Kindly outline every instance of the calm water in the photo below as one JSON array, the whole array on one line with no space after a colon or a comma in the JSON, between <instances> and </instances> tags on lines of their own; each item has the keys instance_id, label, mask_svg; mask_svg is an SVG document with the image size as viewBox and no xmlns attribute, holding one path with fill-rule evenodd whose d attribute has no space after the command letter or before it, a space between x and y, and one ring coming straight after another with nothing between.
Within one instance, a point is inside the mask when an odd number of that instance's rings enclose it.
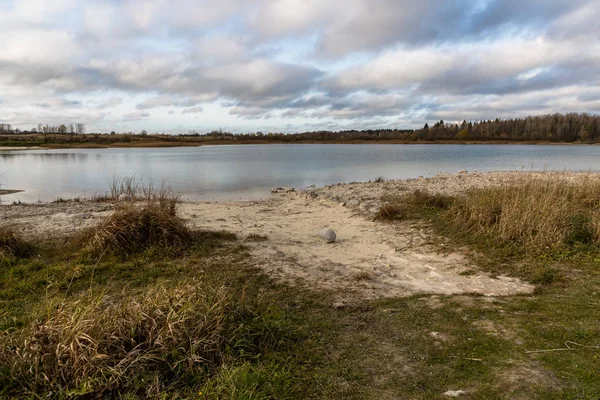
<instances>
[{"instance_id":1,"label":"calm water","mask_svg":"<svg viewBox=\"0 0 600 400\"><path fill-rule=\"evenodd\" d=\"M299 188L315 185L319 186L340 182L367 181L382 176L387 179L435 175L439 172L511 170L585 170L600 171L600 146L526 145L299 145L284 145L207 146L188 148L130 149L92 149L0 151L0 182L3 188L22 189L26 192L3 197L3 201L49 201L59 197L89 196L105 193L113 176L134 175L145 181L159 183L165 180L186 199L200 200L253 199L269 196L270 187L289 186Z\"/></svg>"}]
</instances>

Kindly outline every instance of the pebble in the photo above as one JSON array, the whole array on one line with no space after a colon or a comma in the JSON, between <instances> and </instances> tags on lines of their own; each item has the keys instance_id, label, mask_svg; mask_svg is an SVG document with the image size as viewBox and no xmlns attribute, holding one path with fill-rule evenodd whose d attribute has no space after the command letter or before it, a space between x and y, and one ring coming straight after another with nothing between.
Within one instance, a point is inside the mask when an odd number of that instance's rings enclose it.
<instances>
[{"instance_id":1,"label":"pebble","mask_svg":"<svg viewBox=\"0 0 600 400\"><path fill-rule=\"evenodd\" d=\"M464 394L468 393L464 390L449 390L445 392L444 391L443 395L451 397L458 397L463 394Z\"/></svg>"},{"instance_id":2,"label":"pebble","mask_svg":"<svg viewBox=\"0 0 600 400\"><path fill-rule=\"evenodd\" d=\"M355 207L360 205L360 201L356 199L353 199L347 202L347 204L348 206Z\"/></svg>"},{"instance_id":3,"label":"pebble","mask_svg":"<svg viewBox=\"0 0 600 400\"><path fill-rule=\"evenodd\" d=\"M325 240L327 243L331 243L335 242L336 238L336 234L333 230L329 228L325 228L319 232L318 236Z\"/></svg>"},{"instance_id":4,"label":"pebble","mask_svg":"<svg viewBox=\"0 0 600 400\"><path fill-rule=\"evenodd\" d=\"M134 197L133 196L128 194L123 193L118 196L118 201L133 201L134 199Z\"/></svg>"}]
</instances>

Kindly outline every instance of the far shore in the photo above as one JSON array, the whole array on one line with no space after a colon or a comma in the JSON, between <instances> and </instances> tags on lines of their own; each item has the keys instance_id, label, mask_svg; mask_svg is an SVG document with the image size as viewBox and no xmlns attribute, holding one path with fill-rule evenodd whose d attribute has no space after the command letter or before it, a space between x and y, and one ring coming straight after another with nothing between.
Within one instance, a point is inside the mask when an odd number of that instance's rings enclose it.
<instances>
[{"instance_id":1,"label":"far shore","mask_svg":"<svg viewBox=\"0 0 600 400\"><path fill-rule=\"evenodd\" d=\"M262 140L213 140L191 141L174 141L172 142L155 140L157 141L147 141L104 143L52 143L33 146L2 146L2 142L0 142L0 151L35 150L66 149L95 149L118 148L159 148L182 147L193 147L223 145L273 145L306 144L325 144L329 145L334 144L346 145L351 144L361 144L370 145L374 144L425 145L439 144L450 145L598 145L599 143L569 142L533 141L520 141L502 140L494 141L460 140L418 141L394 140L356 140L334 141L299 141L289 142Z\"/></svg>"},{"instance_id":2,"label":"far shore","mask_svg":"<svg viewBox=\"0 0 600 400\"><path fill-rule=\"evenodd\" d=\"M0 189L0 196L4 195L8 195L18 193L25 191L23 190L14 190L4 189Z\"/></svg>"}]
</instances>

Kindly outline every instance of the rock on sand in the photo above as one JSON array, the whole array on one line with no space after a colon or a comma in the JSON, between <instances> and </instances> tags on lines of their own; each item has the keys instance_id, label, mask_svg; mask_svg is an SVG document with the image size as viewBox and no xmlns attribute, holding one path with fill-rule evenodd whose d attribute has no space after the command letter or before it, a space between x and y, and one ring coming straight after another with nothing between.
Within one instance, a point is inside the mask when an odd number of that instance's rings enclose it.
<instances>
[{"instance_id":1,"label":"rock on sand","mask_svg":"<svg viewBox=\"0 0 600 400\"><path fill-rule=\"evenodd\" d=\"M325 240L327 243L331 243L335 242L336 238L336 234L335 233L332 229L326 228L319 232L318 236Z\"/></svg>"}]
</instances>

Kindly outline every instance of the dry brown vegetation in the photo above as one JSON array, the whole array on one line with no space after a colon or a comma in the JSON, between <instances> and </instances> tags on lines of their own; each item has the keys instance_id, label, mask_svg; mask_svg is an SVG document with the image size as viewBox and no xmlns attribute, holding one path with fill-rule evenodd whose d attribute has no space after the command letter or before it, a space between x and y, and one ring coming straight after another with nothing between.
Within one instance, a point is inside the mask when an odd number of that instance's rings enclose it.
<instances>
[{"instance_id":1,"label":"dry brown vegetation","mask_svg":"<svg viewBox=\"0 0 600 400\"><path fill-rule=\"evenodd\" d=\"M15 258L22 258L31 255L33 250L33 246L25 240L19 236L13 228L6 226L0 226L0 261Z\"/></svg>"},{"instance_id":2,"label":"dry brown vegetation","mask_svg":"<svg viewBox=\"0 0 600 400\"><path fill-rule=\"evenodd\" d=\"M600 244L600 176L589 174L576 177L562 173L545 173L543 174L526 174L512 179L499 186L469 189L463 195L451 196L419 190L404 194L384 197L384 202L375 218L379 220L396 220L421 218L429 213L442 211L438 214L448 227L457 231L489 238L500 244L516 244L522 246L528 251L541 252L575 244Z\"/></svg>"},{"instance_id":3,"label":"dry brown vegetation","mask_svg":"<svg viewBox=\"0 0 600 400\"><path fill-rule=\"evenodd\" d=\"M30 393L59 393L82 395L89 393L106 393L146 387L146 396L156 395L172 384L184 381L186 376L211 374L222 361L226 345L232 334L226 331L227 293L223 287L213 288L197 283L170 288L160 287L152 289L142 296L118 300L106 295L86 295L73 302L51 307L49 303L47 314L36 320L18 335L11 337L12 342L0 351L0 362L10 366L13 384L21 385ZM161 382L157 388L155 382Z\"/></svg>"},{"instance_id":4,"label":"dry brown vegetation","mask_svg":"<svg viewBox=\"0 0 600 400\"><path fill-rule=\"evenodd\" d=\"M375 217L376 220L388 221L408 219L420 217L423 212L428 212L448 209L453 203L453 197L439 193L431 193L421 190L417 190L400 196L394 195L384 196L383 203Z\"/></svg>"},{"instance_id":5,"label":"dry brown vegetation","mask_svg":"<svg viewBox=\"0 0 600 400\"><path fill-rule=\"evenodd\" d=\"M157 190L150 186L142 186L136 181L132 179L115 179L111 187L114 198L123 193L133 196L143 193L142 202L123 202L118 204L114 213L97 227L84 234L85 239L91 251L97 254L107 253L122 254L131 254L155 246L160 246L164 248L182 248L191 241L192 234L184 222L177 214L177 206L180 200L178 196L174 194L164 186Z\"/></svg>"},{"instance_id":6,"label":"dry brown vegetation","mask_svg":"<svg viewBox=\"0 0 600 400\"><path fill-rule=\"evenodd\" d=\"M590 175L574 180L565 174L556 173L541 175L528 175L513 180L502 186L469 190L465 195L457 199L446 215L451 222L475 235L484 235L504 243L516 243L524 246L527 251L540 252L553 248L579 243L588 244L592 243L600 244L600 176Z\"/></svg>"}]
</instances>

